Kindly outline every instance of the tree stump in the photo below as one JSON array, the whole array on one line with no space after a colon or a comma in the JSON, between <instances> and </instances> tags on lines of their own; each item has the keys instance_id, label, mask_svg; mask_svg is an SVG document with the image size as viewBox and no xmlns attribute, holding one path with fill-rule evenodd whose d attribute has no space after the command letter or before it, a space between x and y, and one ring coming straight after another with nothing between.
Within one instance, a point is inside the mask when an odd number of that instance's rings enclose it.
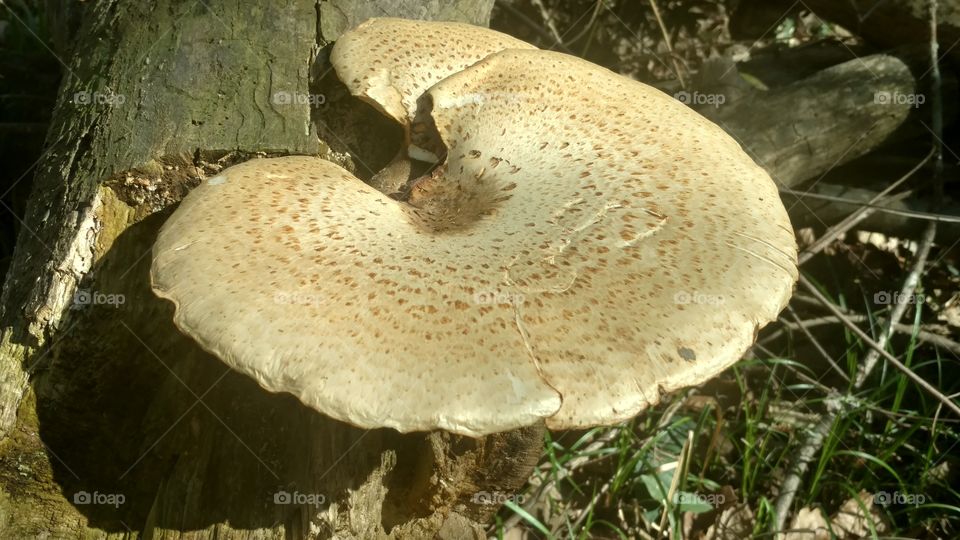
<instances>
[{"instance_id":1,"label":"tree stump","mask_svg":"<svg viewBox=\"0 0 960 540\"><path fill-rule=\"evenodd\" d=\"M403 435L391 430L362 430L330 419L304 407L293 396L269 393L212 357L173 327L172 305L153 296L149 284L150 249L160 226L181 198L205 176L256 155L302 154L323 156L370 176L399 146L398 129L340 88L325 64L330 42L346 29L373 15L488 23L493 0L436 2L335 0L247 4L166 0L150 3L117 0L53 7L56 46L64 55L66 73L3 297L0 386L0 537L105 538L293 538L482 537L482 525L497 508L477 493L511 493L524 484L538 457L543 431L537 427L475 440L442 433Z\"/></svg>"}]
</instances>

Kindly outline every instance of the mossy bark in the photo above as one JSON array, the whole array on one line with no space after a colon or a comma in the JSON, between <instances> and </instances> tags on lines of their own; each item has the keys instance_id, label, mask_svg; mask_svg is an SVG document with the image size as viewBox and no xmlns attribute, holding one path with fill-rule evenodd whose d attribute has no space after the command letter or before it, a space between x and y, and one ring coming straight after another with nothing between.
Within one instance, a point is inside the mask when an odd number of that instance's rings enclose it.
<instances>
[{"instance_id":1,"label":"mossy bark","mask_svg":"<svg viewBox=\"0 0 960 540\"><path fill-rule=\"evenodd\" d=\"M271 394L204 352L172 326L172 305L153 296L149 283L150 249L158 230L179 199L206 175L253 155L306 154L330 158L368 177L392 157L400 144L397 129L367 107L352 100L330 74L325 60L331 41L345 29L372 15L488 22L492 1L300 0L264 2L108 1L52 4L56 47L64 59L66 73L10 274L4 287L0 366L0 538L74 538L277 538L480 537L497 499L486 494L510 493L520 487L536 460L543 429L533 428L477 441L440 433L402 435L390 430L361 430L332 420L306 408L290 395Z\"/></svg>"}]
</instances>

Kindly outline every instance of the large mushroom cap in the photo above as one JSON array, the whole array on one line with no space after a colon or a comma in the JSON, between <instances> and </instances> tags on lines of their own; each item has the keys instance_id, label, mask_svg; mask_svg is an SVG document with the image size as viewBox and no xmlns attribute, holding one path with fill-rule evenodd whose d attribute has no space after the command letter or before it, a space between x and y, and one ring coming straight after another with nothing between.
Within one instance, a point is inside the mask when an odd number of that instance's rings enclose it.
<instances>
[{"instance_id":1,"label":"large mushroom cap","mask_svg":"<svg viewBox=\"0 0 960 540\"><path fill-rule=\"evenodd\" d=\"M463 23L410 20L395 18L373 18L345 33L335 42L330 60L338 76L353 94L368 101L384 113L406 126L415 114L417 98L430 86L493 53L506 49L536 49L532 45L500 32Z\"/></svg>"},{"instance_id":2,"label":"large mushroom cap","mask_svg":"<svg viewBox=\"0 0 960 540\"><path fill-rule=\"evenodd\" d=\"M528 355L547 384L562 396L562 408L546 421L551 428L571 428L610 423L628 418L658 401L660 392L701 383L735 362L752 343L759 328L775 318L788 301L797 277L797 247L790 222L772 179L720 128L661 92L564 53L506 49L439 83L427 91L429 116L448 150L445 164L414 187L410 202L422 209L418 218L434 230L462 229L489 258L492 286L525 299L523 303L498 307L506 318L512 314Z\"/></svg>"},{"instance_id":3,"label":"large mushroom cap","mask_svg":"<svg viewBox=\"0 0 960 540\"><path fill-rule=\"evenodd\" d=\"M662 93L584 61L554 52L510 50L497 53L433 86L419 118L433 121L447 150L446 162L415 185L408 204L392 200L330 163L306 156L258 160L232 167L193 190L163 228L155 246L152 278L156 293L177 303L176 324L203 346L271 391L289 391L320 412L363 427L392 427L402 431L441 429L475 436L529 425L544 417L552 429L612 423L629 418L659 400L659 392L701 382L733 363L785 305L797 276L795 242L785 210L769 177L720 129Z\"/></svg>"}]
</instances>

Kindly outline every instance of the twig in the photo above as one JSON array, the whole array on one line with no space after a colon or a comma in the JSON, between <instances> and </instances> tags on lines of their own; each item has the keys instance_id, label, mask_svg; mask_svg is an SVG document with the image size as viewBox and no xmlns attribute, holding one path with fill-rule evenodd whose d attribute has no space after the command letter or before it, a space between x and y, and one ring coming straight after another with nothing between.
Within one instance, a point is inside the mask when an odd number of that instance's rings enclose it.
<instances>
[{"instance_id":1,"label":"twig","mask_svg":"<svg viewBox=\"0 0 960 540\"><path fill-rule=\"evenodd\" d=\"M592 511L602 496L608 492L612 484L612 478L608 478L601 486L600 488L583 510L581 510L579 515L575 521L567 529L573 534L577 531L584 520Z\"/></svg>"},{"instance_id":2,"label":"twig","mask_svg":"<svg viewBox=\"0 0 960 540\"><path fill-rule=\"evenodd\" d=\"M575 43L581 39L586 33L591 31L600 12L600 8L603 7L603 0L596 0L592 14L586 26L575 36L568 40L571 44ZM580 55L584 57L584 54Z\"/></svg>"},{"instance_id":3,"label":"twig","mask_svg":"<svg viewBox=\"0 0 960 540\"><path fill-rule=\"evenodd\" d=\"M542 28L542 26L538 24L527 16L522 12L508 3L498 3L498 7L502 8L541 36L548 40L557 40L553 46L570 55L574 53L565 45L563 41Z\"/></svg>"},{"instance_id":4,"label":"twig","mask_svg":"<svg viewBox=\"0 0 960 540\"><path fill-rule=\"evenodd\" d=\"M537 7L545 24L552 34L557 43L563 43L563 39L558 30L549 11L543 3L542 0L532 0L532 4Z\"/></svg>"},{"instance_id":5,"label":"twig","mask_svg":"<svg viewBox=\"0 0 960 540\"><path fill-rule=\"evenodd\" d=\"M950 214L945 214L906 209L892 208L872 204L868 202L863 202L843 197L819 193L803 192L786 188L781 188L779 192L799 198L812 199L862 207L881 213L894 215L917 219L934 221L940 223L960 223L960 217Z\"/></svg>"},{"instance_id":6,"label":"twig","mask_svg":"<svg viewBox=\"0 0 960 540\"><path fill-rule=\"evenodd\" d=\"M927 156L914 167L842 221L831 227L822 237L805 249L798 257L798 264L802 265L836 239L851 229L856 225L868 217L877 209L873 206L880 202L891 192L911 177L935 155L935 149L931 149Z\"/></svg>"},{"instance_id":7,"label":"twig","mask_svg":"<svg viewBox=\"0 0 960 540\"><path fill-rule=\"evenodd\" d=\"M674 52L669 34L660 14L656 0L648 0L661 31L667 50L670 55L678 81L682 89L687 88L681 72L680 67Z\"/></svg>"},{"instance_id":8,"label":"twig","mask_svg":"<svg viewBox=\"0 0 960 540\"><path fill-rule=\"evenodd\" d=\"M688 430L684 443L681 449L678 461L668 489L664 503L664 509L659 523L658 532L658 536L664 536L666 525L670 514L673 509L673 502L676 498L676 495L686 477L688 471L693 442L693 432Z\"/></svg>"},{"instance_id":9,"label":"twig","mask_svg":"<svg viewBox=\"0 0 960 540\"><path fill-rule=\"evenodd\" d=\"M896 325L908 309L907 303L897 303L878 341L874 342L854 323L834 306L802 273L799 282L806 288L853 332L872 347L855 377L853 389L858 389L863 385L881 356L912 380L960 416L960 407L932 385L920 377L884 349ZM776 531L782 531L802 478L817 452L821 449L839 413L839 408L828 411L813 427L802 445L783 485L781 493L775 504L775 518L773 522ZM940 73L938 66L938 42L937 38L938 0L930 0L930 59L933 69L932 96L931 100L934 119L933 145L935 158L934 167L934 187L938 200L942 198L942 102ZM917 253L915 262L900 291L902 297L912 296L919 282L936 235L937 221L931 221L927 225Z\"/></svg>"},{"instance_id":10,"label":"twig","mask_svg":"<svg viewBox=\"0 0 960 540\"><path fill-rule=\"evenodd\" d=\"M916 332L916 338L921 342L942 348L960 357L960 343L949 338L921 328L919 329L913 325L898 323L893 325L894 330L899 333L912 335ZM798 330L814 328L819 326L840 323L840 319L832 315L802 320L798 322L781 321L781 328L764 338L764 342L768 342L781 336L787 330ZM865 315L851 312L847 310L842 310L845 316L855 323L871 322L871 318Z\"/></svg>"},{"instance_id":11,"label":"twig","mask_svg":"<svg viewBox=\"0 0 960 540\"><path fill-rule=\"evenodd\" d=\"M943 201L944 189L942 176L943 168L943 107L941 74L939 66L939 43L937 37L938 13L938 0L930 0L930 49L931 75L932 81L930 90L931 94L931 106L933 141L932 142L936 152L934 163L934 199L939 203Z\"/></svg>"},{"instance_id":12,"label":"twig","mask_svg":"<svg viewBox=\"0 0 960 540\"><path fill-rule=\"evenodd\" d=\"M942 107L941 80L939 68L937 31L938 9L938 0L930 0L930 23L931 27L930 50L930 59L932 67L931 102L932 112L934 160L934 195L937 200L942 200ZM917 287L937 231L937 221L932 221L927 224L917 255L916 262L901 290L901 298L912 297ZM897 302L891 314L890 321L880 338L884 345L893 331L893 325L897 324L907 311L908 302ZM859 387L866 379L879 359L880 350L874 349L866 358L857 375L855 387ZM960 411L953 402L944 396L948 405L952 405L954 409Z\"/></svg>"},{"instance_id":13,"label":"twig","mask_svg":"<svg viewBox=\"0 0 960 540\"><path fill-rule=\"evenodd\" d=\"M910 420L914 421L925 420L929 418L911 414L897 413L886 410L854 397L851 401L856 408L862 408L878 414L885 417L899 424L903 420ZM835 388L830 387L811 377L789 363L786 363L781 366L788 370L798 378L823 392L829 396L837 392ZM955 419L940 419L939 422L954 423L960 423L960 418ZM763 347L758 345L757 347L771 357L777 356L771 352L767 351ZM952 398L960 396L960 394L948 396ZM834 402L828 401L828 405Z\"/></svg>"},{"instance_id":14,"label":"twig","mask_svg":"<svg viewBox=\"0 0 960 540\"><path fill-rule=\"evenodd\" d=\"M807 433L803 444L800 448L781 487L780 492L775 504L774 532L783 531L787 516L804 475L829 434L836 418L836 412L831 411L827 414L823 415L817 423L813 425ZM832 403L836 406L836 402L827 402Z\"/></svg>"},{"instance_id":15,"label":"twig","mask_svg":"<svg viewBox=\"0 0 960 540\"><path fill-rule=\"evenodd\" d=\"M788 306L788 310L791 316L794 320L799 328L827 362L845 381L849 382L850 380L846 373L827 352L809 330L806 325L803 324L792 307Z\"/></svg>"},{"instance_id":16,"label":"twig","mask_svg":"<svg viewBox=\"0 0 960 540\"><path fill-rule=\"evenodd\" d=\"M960 416L960 407L931 384L915 373L894 356L885 350L887 338L890 334L889 330L883 332L879 341L874 340L861 329L845 315L808 280L805 276L801 275L799 281L806 288L816 297L848 328L855 334L877 354L889 362L912 381L921 387L934 397ZM920 251L924 256L929 253L930 245L925 243L921 245ZM915 283L908 289L906 283L900 294L912 293L915 287ZM854 383L865 381L866 375L858 375ZM902 306L903 311L906 311L907 304L899 304L898 309ZM930 223L930 227L935 228L935 224Z\"/></svg>"}]
</instances>

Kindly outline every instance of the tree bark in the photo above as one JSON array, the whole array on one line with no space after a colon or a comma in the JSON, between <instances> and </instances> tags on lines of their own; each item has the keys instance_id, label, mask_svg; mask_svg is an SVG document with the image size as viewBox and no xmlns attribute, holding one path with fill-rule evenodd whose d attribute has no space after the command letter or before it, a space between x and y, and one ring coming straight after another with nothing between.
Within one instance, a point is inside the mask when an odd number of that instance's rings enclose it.
<instances>
[{"instance_id":1,"label":"tree bark","mask_svg":"<svg viewBox=\"0 0 960 540\"><path fill-rule=\"evenodd\" d=\"M442 433L403 435L391 430L361 430L314 413L289 395L271 394L200 349L172 326L172 306L152 295L149 282L150 250L159 227L182 196L205 176L253 155L316 154L370 175L395 152L397 129L349 96L328 72L328 44L344 30L373 15L455 20L487 25L493 1L452 0L425 3L402 0L294 0L259 3L108 0L88 3L54 3L56 50L63 52L66 73L3 296L0 353L0 538L109 538L327 538L482 537L482 525L496 509L497 493L511 494L524 483L538 457L543 426L474 440Z\"/></svg>"},{"instance_id":2,"label":"tree bark","mask_svg":"<svg viewBox=\"0 0 960 540\"><path fill-rule=\"evenodd\" d=\"M780 186L792 187L812 178L817 178L834 168L862 156L885 142L905 126L912 113L916 114L918 108L904 100L921 92L907 62L891 55L873 55L835 65L795 82L765 91L748 89L735 98L715 107L705 106L698 109L733 136L756 161L767 170ZM703 93L727 96L735 93L726 87L706 88ZM736 77L735 68L731 68L732 77Z\"/></svg>"}]
</instances>

